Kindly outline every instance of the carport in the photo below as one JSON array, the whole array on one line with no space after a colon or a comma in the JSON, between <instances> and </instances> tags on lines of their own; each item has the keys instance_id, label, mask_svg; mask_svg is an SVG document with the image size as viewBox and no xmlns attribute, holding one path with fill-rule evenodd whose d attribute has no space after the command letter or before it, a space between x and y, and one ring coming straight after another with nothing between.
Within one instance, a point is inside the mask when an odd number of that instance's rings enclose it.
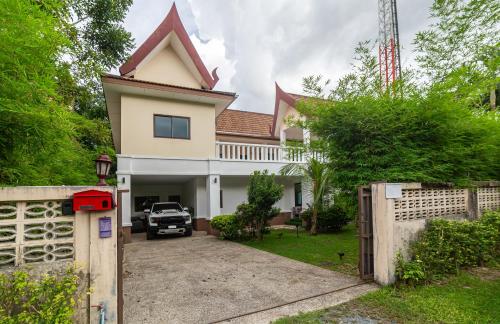
<instances>
[{"instance_id":1,"label":"carport","mask_svg":"<svg viewBox=\"0 0 500 324\"><path fill-rule=\"evenodd\" d=\"M142 228L142 220L144 216L144 209L149 208L153 202L158 202L175 201L181 203L182 206L189 208L191 215L195 218L199 215L206 216L206 176L168 175L133 175L131 178L131 217L134 228L136 232Z\"/></svg>"}]
</instances>

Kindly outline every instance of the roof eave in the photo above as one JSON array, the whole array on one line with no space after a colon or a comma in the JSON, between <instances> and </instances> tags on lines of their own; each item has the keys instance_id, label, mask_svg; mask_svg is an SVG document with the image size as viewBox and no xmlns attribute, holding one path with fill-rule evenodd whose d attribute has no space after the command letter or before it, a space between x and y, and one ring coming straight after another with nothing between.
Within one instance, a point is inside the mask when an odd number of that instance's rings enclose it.
<instances>
[{"instance_id":1,"label":"roof eave","mask_svg":"<svg viewBox=\"0 0 500 324\"><path fill-rule=\"evenodd\" d=\"M276 128L277 118L278 115L280 102L282 101L286 102L289 106L294 107L295 107L296 99L295 99L289 94L282 90L276 82L275 85L276 90L275 101L275 106L273 120L272 126L272 130L271 132L274 136Z\"/></svg>"}]
</instances>

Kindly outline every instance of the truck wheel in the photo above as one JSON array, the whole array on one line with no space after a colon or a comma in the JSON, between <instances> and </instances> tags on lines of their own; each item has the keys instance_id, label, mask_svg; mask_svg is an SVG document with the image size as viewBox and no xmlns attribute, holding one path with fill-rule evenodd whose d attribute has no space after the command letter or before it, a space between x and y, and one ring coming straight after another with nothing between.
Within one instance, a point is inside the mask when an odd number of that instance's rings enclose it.
<instances>
[{"instance_id":1,"label":"truck wheel","mask_svg":"<svg viewBox=\"0 0 500 324\"><path fill-rule=\"evenodd\" d=\"M147 229L146 232L146 238L147 240L151 240L155 238L156 237L155 232L154 234L151 230Z\"/></svg>"},{"instance_id":2,"label":"truck wheel","mask_svg":"<svg viewBox=\"0 0 500 324\"><path fill-rule=\"evenodd\" d=\"M189 229L185 231L184 236L188 237L191 236L192 236L192 229Z\"/></svg>"}]
</instances>

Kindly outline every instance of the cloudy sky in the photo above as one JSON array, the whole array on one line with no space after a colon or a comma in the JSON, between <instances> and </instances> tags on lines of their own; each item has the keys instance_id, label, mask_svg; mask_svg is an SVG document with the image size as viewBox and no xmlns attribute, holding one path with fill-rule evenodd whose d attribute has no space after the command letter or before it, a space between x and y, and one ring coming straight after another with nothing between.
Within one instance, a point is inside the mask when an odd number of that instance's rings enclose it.
<instances>
[{"instance_id":1,"label":"cloudy sky","mask_svg":"<svg viewBox=\"0 0 500 324\"><path fill-rule=\"evenodd\" d=\"M230 108L269 113L273 113L274 103L275 81L287 92L302 93L301 82L305 75L320 74L334 81L349 71L355 45L360 41L376 39L378 31L377 20L377 0L177 0L176 4L181 18L192 41L210 72L216 66L220 80L215 89L235 92L240 96ZM174 0L135 0L126 18L125 27L134 37L136 46L140 45L166 16ZM412 42L415 33L428 25L428 11L432 0L399 0L398 7L402 65L413 63Z\"/></svg>"}]
</instances>

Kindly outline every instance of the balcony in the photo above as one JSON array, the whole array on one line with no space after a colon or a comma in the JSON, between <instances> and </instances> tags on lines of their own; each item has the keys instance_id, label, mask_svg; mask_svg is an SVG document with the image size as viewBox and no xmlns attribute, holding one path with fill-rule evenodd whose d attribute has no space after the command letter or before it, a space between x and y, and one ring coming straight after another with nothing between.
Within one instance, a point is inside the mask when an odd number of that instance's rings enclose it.
<instances>
[{"instance_id":1,"label":"balcony","mask_svg":"<svg viewBox=\"0 0 500 324\"><path fill-rule=\"evenodd\" d=\"M216 142L216 156L222 160L231 161L247 161L266 162L289 163L305 163L307 154L305 148L301 147L290 147L274 145L266 145L242 143L220 142Z\"/></svg>"}]
</instances>

